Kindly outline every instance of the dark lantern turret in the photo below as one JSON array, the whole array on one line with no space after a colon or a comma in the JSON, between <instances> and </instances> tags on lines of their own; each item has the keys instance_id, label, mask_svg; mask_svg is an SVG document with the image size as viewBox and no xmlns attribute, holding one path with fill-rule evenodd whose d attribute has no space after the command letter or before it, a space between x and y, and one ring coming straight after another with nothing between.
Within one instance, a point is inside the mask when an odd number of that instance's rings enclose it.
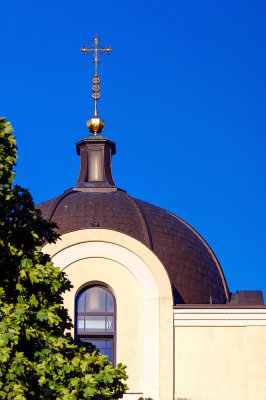
<instances>
[{"instance_id":1,"label":"dark lantern turret","mask_svg":"<svg viewBox=\"0 0 266 400\"><path fill-rule=\"evenodd\" d=\"M111 156L116 153L116 147L115 143L100 135L91 135L76 144L77 153L81 156L80 168L80 172L78 180L75 186L77 188L117 188L113 180L111 168Z\"/></svg>"}]
</instances>

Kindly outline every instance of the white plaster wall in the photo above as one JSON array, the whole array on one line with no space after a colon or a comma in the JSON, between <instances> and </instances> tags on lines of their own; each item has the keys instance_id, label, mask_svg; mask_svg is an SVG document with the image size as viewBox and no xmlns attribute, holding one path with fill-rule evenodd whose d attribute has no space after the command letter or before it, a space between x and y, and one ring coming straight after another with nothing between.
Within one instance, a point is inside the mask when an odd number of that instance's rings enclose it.
<instances>
[{"instance_id":1,"label":"white plaster wall","mask_svg":"<svg viewBox=\"0 0 266 400\"><path fill-rule=\"evenodd\" d=\"M259 309L192 309L188 310L182 309L174 310L175 342L175 398L190 400L266 400L266 308Z\"/></svg>"}]
</instances>

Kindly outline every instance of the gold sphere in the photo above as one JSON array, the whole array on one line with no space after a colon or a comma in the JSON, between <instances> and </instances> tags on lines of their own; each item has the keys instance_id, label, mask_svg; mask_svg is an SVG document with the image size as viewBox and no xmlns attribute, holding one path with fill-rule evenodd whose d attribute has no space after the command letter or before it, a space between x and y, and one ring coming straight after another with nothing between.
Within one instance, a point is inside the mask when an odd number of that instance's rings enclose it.
<instances>
[{"instance_id":1,"label":"gold sphere","mask_svg":"<svg viewBox=\"0 0 266 400\"><path fill-rule=\"evenodd\" d=\"M97 117L94 117L87 121L87 126L90 132L96 135L102 132L104 128L105 124L105 121Z\"/></svg>"}]
</instances>

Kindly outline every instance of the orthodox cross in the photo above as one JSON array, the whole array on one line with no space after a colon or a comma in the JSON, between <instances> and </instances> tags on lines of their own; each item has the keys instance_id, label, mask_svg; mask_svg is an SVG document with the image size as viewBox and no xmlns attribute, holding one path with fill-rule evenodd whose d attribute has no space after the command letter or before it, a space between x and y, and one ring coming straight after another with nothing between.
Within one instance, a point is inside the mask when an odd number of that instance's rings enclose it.
<instances>
[{"instance_id":1,"label":"orthodox cross","mask_svg":"<svg viewBox=\"0 0 266 400\"><path fill-rule=\"evenodd\" d=\"M92 62L95 63L95 75L93 79L92 80L93 84L92 88L93 92L92 97L93 98L95 102L95 106L94 117L96 118L98 117L97 106L97 102L100 97L100 92L99 94L100 87L99 83L100 79L97 74L97 69L98 65L101 61L100 56L104 53L109 54L113 51L109 46L105 48L102 47L99 42L100 42L100 38L96 36L91 39L95 42L89 47L83 46L80 50L83 54L88 53L90 53L93 57Z\"/></svg>"}]
</instances>

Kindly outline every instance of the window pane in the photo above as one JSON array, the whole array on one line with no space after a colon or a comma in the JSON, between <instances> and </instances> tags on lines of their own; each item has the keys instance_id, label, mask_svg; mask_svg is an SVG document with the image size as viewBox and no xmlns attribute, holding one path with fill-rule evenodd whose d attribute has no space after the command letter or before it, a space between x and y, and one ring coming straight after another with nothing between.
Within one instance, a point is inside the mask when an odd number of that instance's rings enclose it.
<instances>
[{"instance_id":1,"label":"window pane","mask_svg":"<svg viewBox=\"0 0 266 400\"><path fill-rule=\"evenodd\" d=\"M82 338L82 341L89 342L93 344L99 351L100 349L100 348L104 347L103 344L103 342L106 342L102 340L96 340L88 338Z\"/></svg>"},{"instance_id":2,"label":"window pane","mask_svg":"<svg viewBox=\"0 0 266 400\"><path fill-rule=\"evenodd\" d=\"M114 312L114 305L113 296L108 292L106 292L107 298L107 302L106 311L109 312Z\"/></svg>"},{"instance_id":3,"label":"window pane","mask_svg":"<svg viewBox=\"0 0 266 400\"><path fill-rule=\"evenodd\" d=\"M85 291L78 297L77 306L77 312L114 312L114 300L112 295L105 289L101 287L91 287Z\"/></svg>"},{"instance_id":4,"label":"window pane","mask_svg":"<svg viewBox=\"0 0 266 400\"><path fill-rule=\"evenodd\" d=\"M108 317L104 317L106 318L106 331L113 332L114 330L114 317L112 316Z\"/></svg>"},{"instance_id":5,"label":"window pane","mask_svg":"<svg viewBox=\"0 0 266 400\"><path fill-rule=\"evenodd\" d=\"M88 312L105 312L106 310L106 292L107 291L102 288L98 287L92 287L86 291L86 300L85 311Z\"/></svg>"},{"instance_id":6,"label":"window pane","mask_svg":"<svg viewBox=\"0 0 266 400\"><path fill-rule=\"evenodd\" d=\"M110 349L105 349L105 353L101 353L104 354L106 354L108 357L108 359L111 363L112 361L112 350Z\"/></svg>"},{"instance_id":7,"label":"window pane","mask_svg":"<svg viewBox=\"0 0 266 400\"><path fill-rule=\"evenodd\" d=\"M85 319L85 331L87 332L91 331L98 332L105 331L105 317L103 316L86 316Z\"/></svg>"},{"instance_id":8,"label":"window pane","mask_svg":"<svg viewBox=\"0 0 266 400\"><path fill-rule=\"evenodd\" d=\"M89 154L89 180L92 181L102 181L103 179L102 160L102 152L97 150L91 150Z\"/></svg>"},{"instance_id":9,"label":"window pane","mask_svg":"<svg viewBox=\"0 0 266 400\"><path fill-rule=\"evenodd\" d=\"M84 317L79 316L78 319L78 327L77 325L78 332L84 332Z\"/></svg>"},{"instance_id":10,"label":"window pane","mask_svg":"<svg viewBox=\"0 0 266 400\"><path fill-rule=\"evenodd\" d=\"M108 356L108 360L111 362L113 362L112 357L112 350L113 340L111 339L105 339L99 340L101 339L87 338L82 338L82 341L92 343L98 349L101 354L106 355Z\"/></svg>"},{"instance_id":11,"label":"window pane","mask_svg":"<svg viewBox=\"0 0 266 400\"><path fill-rule=\"evenodd\" d=\"M85 331L88 332L106 332L104 331L113 332L114 330L114 318L113 316L109 317L103 316L85 316Z\"/></svg>"},{"instance_id":12,"label":"window pane","mask_svg":"<svg viewBox=\"0 0 266 400\"><path fill-rule=\"evenodd\" d=\"M84 312L85 310L85 293L87 292L84 292L79 296L77 304L77 308L78 312Z\"/></svg>"}]
</instances>

